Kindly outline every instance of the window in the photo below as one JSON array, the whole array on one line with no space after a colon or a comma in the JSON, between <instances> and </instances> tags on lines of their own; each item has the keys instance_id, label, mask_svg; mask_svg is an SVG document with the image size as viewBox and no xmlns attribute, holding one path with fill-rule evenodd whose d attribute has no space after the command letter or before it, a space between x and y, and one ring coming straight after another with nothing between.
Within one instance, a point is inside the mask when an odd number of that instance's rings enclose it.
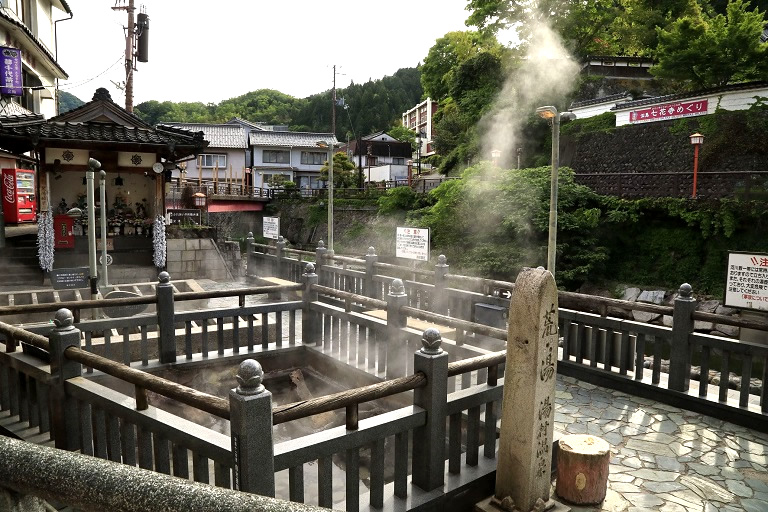
<instances>
[{"instance_id":1,"label":"window","mask_svg":"<svg viewBox=\"0 0 768 512\"><path fill-rule=\"evenodd\" d=\"M377 164L377 157L368 155L367 158L367 164L370 166L376 166Z\"/></svg>"},{"instance_id":2,"label":"window","mask_svg":"<svg viewBox=\"0 0 768 512\"><path fill-rule=\"evenodd\" d=\"M403 157L397 157L393 158L393 165L405 165L405 158Z\"/></svg>"},{"instance_id":3,"label":"window","mask_svg":"<svg viewBox=\"0 0 768 512\"><path fill-rule=\"evenodd\" d=\"M226 168L227 162L226 155L222 154L200 154L201 163L201 167L206 168L211 168L218 167L219 169Z\"/></svg>"},{"instance_id":4,"label":"window","mask_svg":"<svg viewBox=\"0 0 768 512\"><path fill-rule=\"evenodd\" d=\"M263 163L282 163L286 164L290 163L290 156L289 151L269 150L263 150Z\"/></svg>"},{"instance_id":5,"label":"window","mask_svg":"<svg viewBox=\"0 0 768 512\"><path fill-rule=\"evenodd\" d=\"M301 151L301 164L316 165L323 165L327 160L327 153L323 152L315 152Z\"/></svg>"}]
</instances>

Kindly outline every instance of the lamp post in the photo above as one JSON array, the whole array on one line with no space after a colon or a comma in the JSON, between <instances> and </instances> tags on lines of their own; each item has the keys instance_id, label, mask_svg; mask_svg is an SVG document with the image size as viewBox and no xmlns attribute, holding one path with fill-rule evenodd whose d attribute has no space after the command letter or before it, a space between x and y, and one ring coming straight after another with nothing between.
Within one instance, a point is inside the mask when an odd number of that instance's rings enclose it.
<instances>
[{"instance_id":1,"label":"lamp post","mask_svg":"<svg viewBox=\"0 0 768 512\"><path fill-rule=\"evenodd\" d=\"M96 242L95 217L94 171L101 167L100 161L89 157L88 164L88 169L86 172L88 215L88 230L89 252L89 276L91 295L91 299L97 298L98 292L98 275L96 257Z\"/></svg>"},{"instance_id":2,"label":"lamp post","mask_svg":"<svg viewBox=\"0 0 768 512\"><path fill-rule=\"evenodd\" d=\"M422 134L420 130L416 134L417 154L417 176L420 177L421 173L421 154L422 138Z\"/></svg>"},{"instance_id":3,"label":"lamp post","mask_svg":"<svg viewBox=\"0 0 768 512\"><path fill-rule=\"evenodd\" d=\"M497 149L493 149L492 151L491 149L491 156L494 166L498 166L498 162L501 154L501 151Z\"/></svg>"},{"instance_id":4,"label":"lamp post","mask_svg":"<svg viewBox=\"0 0 768 512\"><path fill-rule=\"evenodd\" d=\"M554 278L555 272L556 250L557 222L558 180L559 156L559 139L560 123L561 119L575 119L575 114L568 112L558 113L556 107L552 106L543 106L536 109L537 114L541 117L552 121L552 141L551 158L552 162L550 199L548 243L547 258L547 269L551 272Z\"/></svg>"},{"instance_id":5,"label":"lamp post","mask_svg":"<svg viewBox=\"0 0 768 512\"><path fill-rule=\"evenodd\" d=\"M698 132L690 135L690 142L694 147L694 155L693 178L693 184L692 197L694 200L697 196L697 174L698 162L699 148L703 143L704 139L703 135Z\"/></svg>"},{"instance_id":6,"label":"lamp post","mask_svg":"<svg viewBox=\"0 0 768 512\"><path fill-rule=\"evenodd\" d=\"M107 235L106 196L105 190L106 186L106 172L102 169L100 172L100 217L101 229L102 251L101 261L102 265L102 286L109 286L107 268L108 264L107 245Z\"/></svg>"},{"instance_id":7,"label":"lamp post","mask_svg":"<svg viewBox=\"0 0 768 512\"><path fill-rule=\"evenodd\" d=\"M518 147L516 152L517 156L517 169L520 169L521 167L521 160L522 148L520 147Z\"/></svg>"},{"instance_id":8,"label":"lamp post","mask_svg":"<svg viewBox=\"0 0 768 512\"><path fill-rule=\"evenodd\" d=\"M318 141L316 146L328 148L329 153L328 196L328 246L328 255L333 256L333 194L334 187L333 174L333 169L334 165L333 161L334 141Z\"/></svg>"}]
</instances>

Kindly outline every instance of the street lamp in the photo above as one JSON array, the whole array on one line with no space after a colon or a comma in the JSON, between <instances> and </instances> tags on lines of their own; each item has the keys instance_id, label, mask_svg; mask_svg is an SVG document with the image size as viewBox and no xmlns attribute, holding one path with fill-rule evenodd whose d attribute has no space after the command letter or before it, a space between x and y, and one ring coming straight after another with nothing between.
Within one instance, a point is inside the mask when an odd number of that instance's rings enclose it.
<instances>
[{"instance_id":1,"label":"street lamp","mask_svg":"<svg viewBox=\"0 0 768 512\"><path fill-rule=\"evenodd\" d=\"M559 142L560 120L563 119L570 120L576 117L572 112L566 112L558 113L556 107L552 106L544 106L536 108L536 112L541 118L552 120L552 141L551 158L552 162L550 200L549 225L547 259L547 269L551 272L554 278L555 272L556 248L557 218L558 173L559 161Z\"/></svg>"},{"instance_id":2,"label":"street lamp","mask_svg":"<svg viewBox=\"0 0 768 512\"><path fill-rule=\"evenodd\" d=\"M329 204L328 209L328 255L333 256L333 192L334 188L333 175L333 150L335 145L333 141L319 141L315 143L319 147L328 148L329 152L328 197Z\"/></svg>"},{"instance_id":3,"label":"street lamp","mask_svg":"<svg viewBox=\"0 0 768 512\"><path fill-rule=\"evenodd\" d=\"M697 133L690 135L690 142L694 147L694 156L693 179L693 186L692 197L694 200L697 196L697 173L698 163L699 147L703 144L704 138L703 134Z\"/></svg>"},{"instance_id":4,"label":"street lamp","mask_svg":"<svg viewBox=\"0 0 768 512\"><path fill-rule=\"evenodd\" d=\"M497 149L493 149L492 151L491 149L491 156L494 166L498 166L498 162L501 154L501 151Z\"/></svg>"},{"instance_id":5,"label":"street lamp","mask_svg":"<svg viewBox=\"0 0 768 512\"><path fill-rule=\"evenodd\" d=\"M422 136L422 132L419 130L416 135L417 153L417 176L420 177L421 173L421 156Z\"/></svg>"}]
</instances>

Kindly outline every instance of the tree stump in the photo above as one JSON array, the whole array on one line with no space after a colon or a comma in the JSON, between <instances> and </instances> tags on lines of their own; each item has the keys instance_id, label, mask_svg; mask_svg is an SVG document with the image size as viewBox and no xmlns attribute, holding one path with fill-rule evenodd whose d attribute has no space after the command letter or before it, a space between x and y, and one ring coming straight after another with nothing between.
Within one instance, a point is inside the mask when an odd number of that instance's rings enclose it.
<instances>
[{"instance_id":1,"label":"tree stump","mask_svg":"<svg viewBox=\"0 0 768 512\"><path fill-rule=\"evenodd\" d=\"M591 435L566 435L558 441L556 493L561 498L574 504L596 504L602 502L606 496L610 457L610 446L605 440Z\"/></svg>"}]
</instances>

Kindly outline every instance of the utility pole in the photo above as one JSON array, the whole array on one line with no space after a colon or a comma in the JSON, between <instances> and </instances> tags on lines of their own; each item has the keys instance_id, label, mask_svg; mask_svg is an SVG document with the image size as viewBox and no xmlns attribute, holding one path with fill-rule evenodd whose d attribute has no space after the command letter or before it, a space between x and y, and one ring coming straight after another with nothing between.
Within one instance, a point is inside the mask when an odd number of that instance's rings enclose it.
<instances>
[{"instance_id":1,"label":"utility pole","mask_svg":"<svg viewBox=\"0 0 768 512\"><path fill-rule=\"evenodd\" d=\"M336 133L336 106L337 102L336 93L336 64L333 67L333 78L332 101L332 133L335 137Z\"/></svg>"},{"instance_id":2,"label":"utility pole","mask_svg":"<svg viewBox=\"0 0 768 512\"><path fill-rule=\"evenodd\" d=\"M128 23L126 31L125 64L124 65L126 74L125 83L125 108L127 112L133 113L133 75L134 67L133 54L135 31L134 11L135 12L134 0L128 0L128 5L116 5L111 8L114 10L123 10L127 11L128 17Z\"/></svg>"}]
</instances>

